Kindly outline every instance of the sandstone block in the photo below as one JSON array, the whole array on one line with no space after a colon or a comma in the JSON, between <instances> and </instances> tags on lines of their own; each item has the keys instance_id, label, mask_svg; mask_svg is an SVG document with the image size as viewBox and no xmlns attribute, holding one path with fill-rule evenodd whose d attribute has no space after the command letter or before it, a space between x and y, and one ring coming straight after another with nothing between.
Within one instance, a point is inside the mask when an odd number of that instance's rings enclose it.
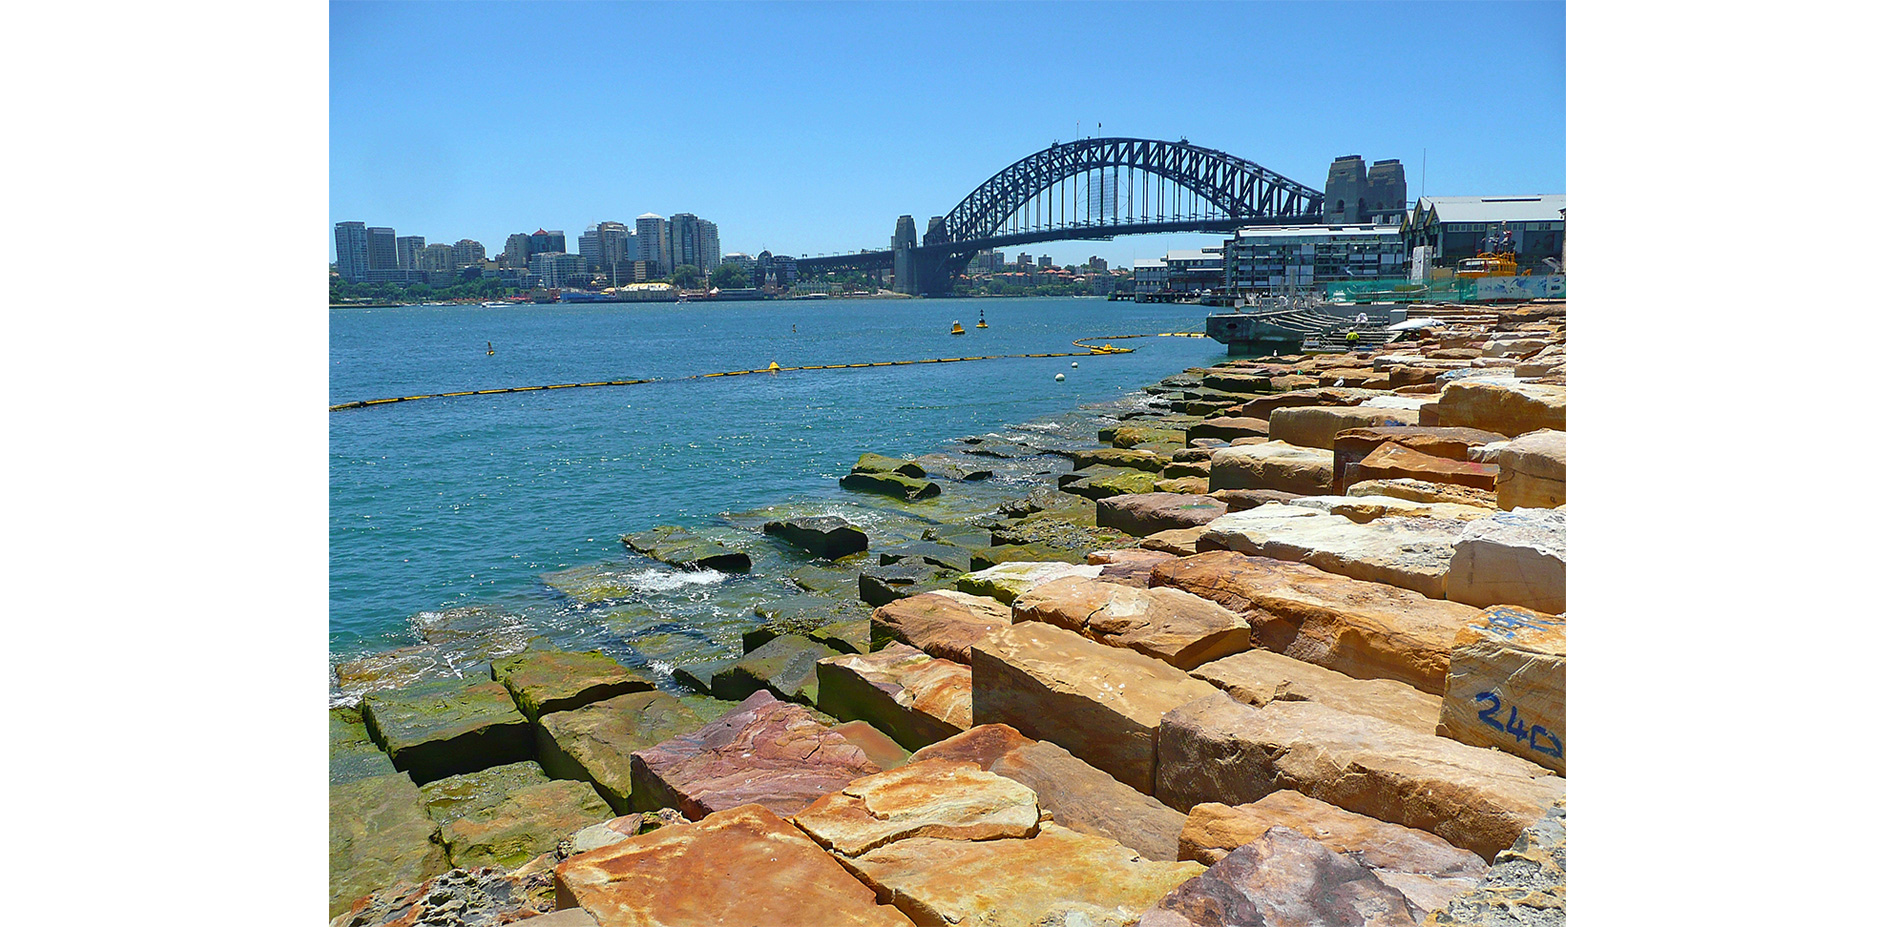
<instances>
[{"instance_id":1,"label":"sandstone block","mask_svg":"<svg viewBox=\"0 0 1900 927\"><path fill-rule=\"evenodd\" d=\"M528 762L445 778L423 788L425 804L439 824L438 840L446 849L450 863L459 868L483 866L514 869L555 848L562 839L580 829L612 817L613 811L588 783L569 780L549 780L534 763Z\"/></svg>"},{"instance_id":2,"label":"sandstone block","mask_svg":"<svg viewBox=\"0 0 1900 927\"><path fill-rule=\"evenodd\" d=\"M1040 621L1069 630L1101 643L1131 649L1182 669L1190 669L1211 660L1247 649L1250 626L1236 614L1217 604L1176 589L1135 588L1076 577L1052 580L1018 597L1013 604L1014 621Z\"/></svg>"},{"instance_id":3,"label":"sandstone block","mask_svg":"<svg viewBox=\"0 0 1900 927\"><path fill-rule=\"evenodd\" d=\"M1266 835L1272 828L1284 828L1303 835L1371 870L1380 882L1406 896L1416 918L1445 906L1454 898L1476 887L1487 867L1484 860L1472 852L1453 846L1437 835L1350 812L1290 789L1274 792L1256 802L1235 806L1213 803L1198 804L1189 812L1180 841L1179 857L1214 865L1233 851Z\"/></svg>"},{"instance_id":4,"label":"sandstone block","mask_svg":"<svg viewBox=\"0 0 1900 927\"><path fill-rule=\"evenodd\" d=\"M858 592L860 600L873 607L880 607L902 598L939 587L940 583L946 583L953 574L918 561L901 561L893 564L865 567L858 575Z\"/></svg>"},{"instance_id":5,"label":"sandstone block","mask_svg":"<svg viewBox=\"0 0 1900 927\"><path fill-rule=\"evenodd\" d=\"M692 820L754 802L777 812L793 814L819 796L834 791L858 777L879 769L861 750L819 721L807 708L777 700L762 690L708 726L631 754L631 807L640 810L674 806Z\"/></svg>"},{"instance_id":6,"label":"sandstone block","mask_svg":"<svg viewBox=\"0 0 1900 927\"><path fill-rule=\"evenodd\" d=\"M1192 528L1163 531L1151 535L1142 541L1141 548L1177 557L1190 556L1197 552L1200 538L1206 533L1206 526Z\"/></svg>"},{"instance_id":7,"label":"sandstone block","mask_svg":"<svg viewBox=\"0 0 1900 927\"><path fill-rule=\"evenodd\" d=\"M1468 449L1504 439L1500 434L1475 429L1431 428L1419 426L1348 428L1335 435L1334 493L1343 493L1351 485L1367 478L1359 474L1358 463L1384 443L1392 442L1421 453L1457 461L1468 461Z\"/></svg>"},{"instance_id":8,"label":"sandstone block","mask_svg":"<svg viewBox=\"0 0 1900 927\"><path fill-rule=\"evenodd\" d=\"M1062 490L1089 499L1099 500L1119 495L1153 492L1157 474L1143 470L1102 466L1091 466L1059 477L1058 484Z\"/></svg>"},{"instance_id":9,"label":"sandstone block","mask_svg":"<svg viewBox=\"0 0 1900 927\"><path fill-rule=\"evenodd\" d=\"M793 825L756 804L711 814L696 823L668 827L567 859L554 870L558 907L583 909L603 927L707 927L736 924L860 927L912 927L895 909L877 904L873 893Z\"/></svg>"},{"instance_id":10,"label":"sandstone block","mask_svg":"<svg viewBox=\"0 0 1900 927\"><path fill-rule=\"evenodd\" d=\"M1464 527L1448 565L1445 598L1479 607L1508 604L1553 614L1565 612L1567 572L1565 511L1553 509L1518 509L1469 523Z\"/></svg>"},{"instance_id":11,"label":"sandstone block","mask_svg":"<svg viewBox=\"0 0 1900 927\"><path fill-rule=\"evenodd\" d=\"M330 915L335 917L364 895L396 883L423 881L448 870L450 865L442 848L430 840L438 825L423 810L421 792L408 776L394 773L331 785L329 792L329 823Z\"/></svg>"},{"instance_id":12,"label":"sandstone block","mask_svg":"<svg viewBox=\"0 0 1900 927\"><path fill-rule=\"evenodd\" d=\"M1074 463L1077 470L1098 465L1111 467L1137 469L1160 473L1167 464L1168 459L1151 451L1119 448L1092 448L1066 454Z\"/></svg>"},{"instance_id":13,"label":"sandstone block","mask_svg":"<svg viewBox=\"0 0 1900 927\"><path fill-rule=\"evenodd\" d=\"M1103 566L1103 571L1098 578L1103 581L1141 588L1148 588L1148 577L1153 567L1159 563L1174 559L1177 555L1157 550L1134 548L1090 552L1086 558L1090 564Z\"/></svg>"},{"instance_id":14,"label":"sandstone block","mask_svg":"<svg viewBox=\"0 0 1900 927\"><path fill-rule=\"evenodd\" d=\"M867 453L860 456L853 466L851 472L862 473L893 473L909 477L921 479L927 475L922 466L915 461L890 457L873 453Z\"/></svg>"},{"instance_id":15,"label":"sandstone block","mask_svg":"<svg viewBox=\"0 0 1900 927\"><path fill-rule=\"evenodd\" d=\"M1156 492L1193 496L1207 496L1209 488L1207 476L1197 476L1159 479L1155 481L1154 488Z\"/></svg>"},{"instance_id":16,"label":"sandstone block","mask_svg":"<svg viewBox=\"0 0 1900 927\"><path fill-rule=\"evenodd\" d=\"M925 541L918 541L880 552L879 557L880 565L888 565L908 558L920 560L927 564L962 573L973 569L971 558L972 552L970 548L953 544ZM981 538L985 547L990 543L987 530Z\"/></svg>"},{"instance_id":17,"label":"sandstone block","mask_svg":"<svg viewBox=\"0 0 1900 927\"><path fill-rule=\"evenodd\" d=\"M1227 504L1209 496L1160 492L1123 495L1096 501L1096 523L1102 527L1115 528L1137 537L1145 537L1160 531L1202 526L1227 511Z\"/></svg>"},{"instance_id":18,"label":"sandstone block","mask_svg":"<svg viewBox=\"0 0 1900 927\"><path fill-rule=\"evenodd\" d=\"M1181 704L1218 692L1212 686L1156 659L1089 641L1071 632L1038 623L1026 623L999 631L973 648L974 723L1006 723L1026 735L1063 746L1079 758L1142 792L1153 794L1154 738L1162 714Z\"/></svg>"},{"instance_id":19,"label":"sandstone block","mask_svg":"<svg viewBox=\"0 0 1900 927\"><path fill-rule=\"evenodd\" d=\"M1498 454L1497 506L1506 511L1518 508L1556 508L1566 504L1567 439L1564 431L1539 431L1519 436L1507 443Z\"/></svg>"},{"instance_id":20,"label":"sandstone block","mask_svg":"<svg viewBox=\"0 0 1900 927\"><path fill-rule=\"evenodd\" d=\"M1288 787L1349 811L1433 833L1490 861L1564 794L1564 780L1538 765L1502 753L1412 731L1365 716L1346 713L1312 702L1275 701L1254 709L1221 694L1185 705L1165 715L1157 744L1157 798L1178 809L1204 802L1243 804Z\"/></svg>"},{"instance_id":21,"label":"sandstone block","mask_svg":"<svg viewBox=\"0 0 1900 927\"><path fill-rule=\"evenodd\" d=\"M1496 509L1495 493L1469 487L1407 479L1363 480L1348 487L1345 493L1349 496L1378 496L1430 503L1450 503L1482 508Z\"/></svg>"},{"instance_id":22,"label":"sandstone block","mask_svg":"<svg viewBox=\"0 0 1900 927\"><path fill-rule=\"evenodd\" d=\"M863 531L837 516L815 516L768 522L763 526L764 533L779 537L819 557L831 560L868 549L868 539Z\"/></svg>"},{"instance_id":23,"label":"sandstone block","mask_svg":"<svg viewBox=\"0 0 1900 927\"><path fill-rule=\"evenodd\" d=\"M1383 393L1377 390L1336 387L1320 387L1316 379L1305 377L1290 377L1287 381L1299 383L1290 390L1250 401L1241 407L1240 416L1244 417L1270 420L1272 412L1280 409L1316 406L1355 406Z\"/></svg>"},{"instance_id":24,"label":"sandstone block","mask_svg":"<svg viewBox=\"0 0 1900 927\"><path fill-rule=\"evenodd\" d=\"M916 751L912 758L914 762L936 759L975 762L981 769L990 770L995 761L1014 749L1039 742L1023 735L1007 724L989 723L979 725L945 740Z\"/></svg>"},{"instance_id":25,"label":"sandstone block","mask_svg":"<svg viewBox=\"0 0 1900 927\"><path fill-rule=\"evenodd\" d=\"M748 553L728 548L718 541L681 526L662 525L648 531L621 536L621 542L629 549L659 561L690 570L703 569L740 573L750 571L751 560Z\"/></svg>"},{"instance_id":26,"label":"sandstone block","mask_svg":"<svg viewBox=\"0 0 1900 927\"><path fill-rule=\"evenodd\" d=\"M817 662L818 709L840 720L866 720L907 749L915 750L957 734L972 727L972 687L970 666L936 657L902 643L893 643L870 654L838 655Z\"/></svg>"},{"instance_id":27,"label":"sandstone block","mask_svg":"<svg viewBox=\"0 0 1900 927\"><path fill-rule=\"evenodd\" d=\"M1127 925L1177 885L1203 871L1201 864L1189 862L1151 862L1107 838L1081 834L1053 824L1044 826L1033 838L971 841L921 837L898 841L842 862L917 924L1020 925Z\"/></svg>"},{"instance_id":28,"label":"sandstone block","mask_svg":"<svg viewBox=\"0 0 1900 927\"><path fill-rule=\"evenodd\" d=\"M1418 425L1418 416L1415 410L1367 407L1362 405L1347 407L1314 406L1279 409L1270 414L1271 430L1268 436L1273 440L1304 447L1332 450L1336 433L1345 429Z\"/></svg>"},{"instance_id":29,"label":"sandstone block","mask_svg":"<svg viewBox=\"0 0 1900 927\"><path fill-rule=\"evenodd\" d=\"M1378 480L1413 479L1427 482L1460 485L1482 490L1494 490L1499 468L1494 464L1449 459L1419 452L1389 441L1375 449L1355 465L1360 478Z\"/></svg>"},{"instance_id":30,"label":"sandstone block","mask_svg":"<svg viewBox=\"0 0 1900 927\"><path fill-rule=\"evenodd\" d=\"M1416 924L1422 914L1400 892L1380 880L1377 872L1315 840L1287 828L1274 827L1255 840L1236 849L1202 875L1181 885L1141 918L1139 927L1224 927L1241 924L1269 927L1393 927Z\"/></svg>"},{"instance_id":31,"label":"sandstone block","mask_svg":"<svg viewBox=\"0 0 1900 927\"><path fill-rule=\"evenodd\" d=\"M1330 488L1332 475L1332 457L1331 452L1275 441L1265 443L1242 445L1217 450L1210 461L1209 491L1235 489L1266 489L1301 495L1325 493Z\"/></svg>"},{"instance_id":32,"label":"sandstone block","mask_svg":"<svg viewBox=\"0 0 1900 927\"><path fill-rule=\"evenodd\" d=\"M1566 426L1567 387L1556 385L1475 378L1455 381L1447 385L1436 405L1440 425L1477 428L1513 437L1542 429L1564 430Z\"/></svg>"},{"instance_id":33,"label":"sandstone block","mask_svg":"<svg viewBox=\"0 0 1900 927\"><path fill-rule=\"evenodd\" d=\"M909 762L911 753L874 726L863 720L851 720L839 724L831 729L860 749L880 769L888 770Z\"/></svg>"},{"instance_id":34,"label":"sandstone block","mask_svg":"<svg viewBox=\"0 0 1900 927\"><path fill-rule=\"evenodd\" d=\"M1109 838L1153 861L1175 861L1186 816L1086 763L1056 744L1027 740L998 756L985 768L1029 787L1055 824L1078 832Z\"/></svg>"},{"instance_id":35,"label":"sandstone block","mask_svg":"<svg viewBox=\"0 0 1900 927\"><path fill-rule=\"evenodd\" d=\"M587 704L632 692L651 690L655 687L600 651L574 652L547 650L531 650L514 656L491 662L491 677L505 687L523 716L532 722L545 713L567 711Z\"/></svg>"},{"instance_id":36,"label":"sandstone block","mask_svg":"<svg viewBox=\"0 0 1900 927\"><path fill-rule=\"evenodd\" d=\"M1431 598L1444 598L1454 548L1467 524L1461 520L1417 517L1378 519L1362 524L1349 517L1292 505L1265 505L1211 521L1197 545L1203 551L1225 549L1247 554L1305 563L1343 576L1410 589Z\"/></svg>"},{"instance_id":37,"label":"sandstone block","mask_svg":"<svg viewBox=\"0 0 1900 927\"><path fill-rule=\"evenodd\" d=\"M962 576L957 581L957 588L964 593L989 597L1006 604L1012 603L1016 597L1045 582L1068 576L1092 578L1100 575L1102 568L1097 565L1079 565L1061 562L1043 561L1039 562L1008 562Z\"/></svg>"},{"instance_id":38,"label":"sandstone block","mask_svg":"<svg viewBox=\"0 0 1900 927\"><path fill-rule=\"evenodd\" d=\"M361 718L360 709L352 707L336 707L329 710L329 780L332 785L354 780L394 774L398 772L389 758L371 739Z\"/></svg>"},{"instance_id":39,"label":"sandstone block","mask_svg":"<svg viewBox=\"0 0 1900 927\"><path fill-rule=\"evenodd\" d=\"M1510 606L1495 606L1484 611L1474 623L1460 631L1452 650L1438 734L1477 746L1497 748L1565 775L1567 624L1564 618Z\"/></svg>"},{"instance_id":40,"label":"sandstone block","mask_svg":"<svg viewBox=\"0 0 1900 927\"><path fill-rule=\"evenodd\" d=\"M851 858L898 840L921 836L958 840L987 840L1030 837L1037 832L1040 815L1035 792L1015 780L981 770L975 763L944 760L926 760L857 779L839 791L819 798L791 820L823 848Z\"/></svg>"},{"instance_id":41,"label":"sandstone block","mask_svg":"<svg viewBox=\"0 0 1900 927\"><path fill-rule=\"evenodd\" d=\"M362 702L365 724L370 737L389 754L396 768L408 772L420 784L446 776L529 759L533 756L533 729L502 684L490 681L471 684L459 679L416 684L400 690L369 693Z\"/></svg>"},{"instance_id":42,"label":"sandstone block","mask_svg":"<svg viewBox=\"0 0 1900 927\"><path fill-rule=\"evenodd\" d=\"M727 711L731 705L701 696L677 697L667 693L652 691L631 693L571 710L541 715L536 726L537 760L550 777L588 781L617 814L630 814L630 754L690 731L698 730Z\"/></svg>"},{"instance_id":43,"label":"sandstone block","mask_svg":"<svg viewBox=\"0 0 1900 927\"><path fill-rule=\"evenodd\" d=\"M906 597L881 606L873 613L871 621L872 647L881 647L891 641L902 641L928 654L968 664L970 646L993 631L1012 624L1010 606L994 598L953 590L940 590Z\"/></svg>"},{"instance_id":44,"label":"sandstone block","mask_svg":"<svg viewBox=\"0 0 1900 927\"><path fill-rule=\"evenodd\" d=\"M908 501L933 497L941 494L941 486L933 481L891 473L879 472L866 473L852 472L840 478L839 485L845 489L889 495Z\"/></svg>"},{"instance_id":45,"label":"sandstone block","mask_svg":"<svg viewBox=\"0 0 1900 927\"><path fill-rule=\"evenodd\" d=\"M1391 679L1428 694L1442 692L1451 648L1459 630L1477 618L1477 610L1380 583L1359 581L1301 564L1227 552L1208 552L1155 567L1150 580L1158 586L1174 587L1220 604L1249 621L1254 645L1360 679Z\"/></svg>"},{"instance_id":46,"label":"sandstone block","mask_svg":"<svg viewBox=\"0 0 1900 927\"><path fill-rule=\"evenodd\" d=\"M814 706L817 694L816 664L820 659L836 654L837 650L801 635L788 635L774 638L716 671L711 678L711 695L716 698L731 701L739 701L760 690L768 691L781 700Z\"/></svg>"},{"instance_id":47,"label":"sandstone block","mask_svg":"<svg viewBox=\"0 0 1900 927\"><path fill-rule=\"evenodd\" d=\"M1266 419L1234 416L1210 418L1192 426L1186 431L1189 440L1212 438L1230 441L1244 437L1269 437L1270 422Z\"/></svg>"},{"instance_id":48,"label":"sandstone block","mask_svg":"<svg viewBox=\"0 0 1900 927\"><path fill-rule=\"evenodd\" d=\"M1257 707L1276 700L1312 701L1350 713L1363 714L1425 734L1438 733L1442 699L1399 681L1388 679L1360 679L1266 649L1253 649L1210 662L1190 671L1190 675L1207 681L1242 703Z\"/></svg>"}]
</instances>

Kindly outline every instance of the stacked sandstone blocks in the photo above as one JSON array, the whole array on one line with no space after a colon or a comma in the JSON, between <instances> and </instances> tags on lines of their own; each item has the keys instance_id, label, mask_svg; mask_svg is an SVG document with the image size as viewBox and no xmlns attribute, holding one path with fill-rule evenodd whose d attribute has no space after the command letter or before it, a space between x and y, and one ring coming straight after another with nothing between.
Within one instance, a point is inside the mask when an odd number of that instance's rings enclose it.
<instances>
[{"instance_id":1,"label":"stacked sandstone blocks","mask_svg":"<svg viewBox=\"0 0 1900 927\"><path fill-rule=\"evenodd\" d=\"M820 656L791 691L759 683L741 703L707 701L708 716L637 690L537 716L516 696L525 734L485 734L560 780L586 781L620 815L678 815L580 830L551 871L554 913L517 923L546 926L658 924L1097 925L1561 923L1565 728L1562 315L1527 312L1502 339L1482 329L1371 355L1232 363L1201 372L1172 404L1217 413L1175 432L1133 424L1103 432L1115 453L1077 456L1078 468L1130 469L1160 482L1098 472L1068 488L1096 503L1096 522L1140 539L1137 547L1090 553L1087 564L1010 559L961 574L954 585L889 598L871 614L861 647ZM1112 492L1173 481L1182 492ZM455 762L419 753L442 771Z\"/></svg>"}]
</instances>

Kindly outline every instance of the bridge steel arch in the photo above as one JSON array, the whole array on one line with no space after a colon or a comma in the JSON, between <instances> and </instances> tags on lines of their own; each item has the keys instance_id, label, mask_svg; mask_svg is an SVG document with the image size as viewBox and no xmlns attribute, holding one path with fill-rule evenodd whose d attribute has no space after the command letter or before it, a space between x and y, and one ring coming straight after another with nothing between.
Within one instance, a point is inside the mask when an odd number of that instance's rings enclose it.
<instances>
[{"instance_id":1,"label":"bridge steel arch","mask_svg":"<svg viewBox=\"0 0 1900 927\"><path fill-rule=\"evenodd\" d=\"M1162 177L1207 201L1231 220L1259 220L1280 225L1321 221L1324 194L1252 162L1220 151L1180 142L1127 138L1101 138L1056 144L1023 158L998 172L970 193L945 216L944 227L950 245L994 237L1014 213L1063 180L1097 170L1129 168ZM1105 223L1096 227L1111 231L1119 223Z\"/></svg>"}]
</instances>

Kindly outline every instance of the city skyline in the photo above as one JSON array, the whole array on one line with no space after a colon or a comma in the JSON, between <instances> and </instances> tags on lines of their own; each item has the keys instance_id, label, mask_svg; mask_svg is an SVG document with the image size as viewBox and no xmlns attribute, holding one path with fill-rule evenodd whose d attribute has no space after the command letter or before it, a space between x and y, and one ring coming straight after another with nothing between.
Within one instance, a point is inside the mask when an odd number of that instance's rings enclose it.
<instances>
[{"instance_id":1,"label":"city skyline","mask_svg":"<svg viewBox=\"0 0 1900 927\"><path fill-rule=\"evenodd\" d=\"M345 4L331 5L331 224L352 219L441 243L475 238L496 254L507 235L541 228L566 230L576 244L586 226L645 214L718 216L724 252L812 255L886 247L898 215L941 216L991 174L1052 142L1086 135L1183 139L1238 155L1317 188L1333 158L1347 154L1402 159L1414 195L1565 193L1564 14L1563 4L1020 4L872 5L782 4ZM1078 264L1097 253L1116 264L1219 242L1213 235L1158 235L1047 244L1057 264ZM697 73L695 100L672 104L640 93L640 74ZM564 91L544 79L546 49L588 63L590 78ZM478 92L430 97L390 94L389 87L461 86ZM566 93L570 105L552 109L532 98ZM1140 38L1139 52L1117 50Z\"/></svg>"}]
</instances>

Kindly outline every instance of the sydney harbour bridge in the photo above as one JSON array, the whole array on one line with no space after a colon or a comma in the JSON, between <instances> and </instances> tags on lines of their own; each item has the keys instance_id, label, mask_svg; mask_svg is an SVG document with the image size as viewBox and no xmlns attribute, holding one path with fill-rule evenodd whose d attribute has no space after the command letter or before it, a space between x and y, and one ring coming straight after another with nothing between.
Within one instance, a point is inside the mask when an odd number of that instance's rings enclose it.
<instances>
[{"instance_id":1,"label":"sydney harbour bridge","mask_svg":"<svg viewBox=\"0 0 1900 927\"><path fill-rule=\"evenodd\" d=\"M977 187L944 216L931 218L920 242L911 216L900 217L889 249L798 259L799 275L843 268L891 271L895 290L922 295L948 295L954 278L978 251L1052 241L1106 239L1121 235L1176 232L1230 233L1243 226L1322 224L1323 193L1240 157L1187 143L1133 138L1090 138L1051 146L1014 162Z\"/></svg>"}]
</instances>

